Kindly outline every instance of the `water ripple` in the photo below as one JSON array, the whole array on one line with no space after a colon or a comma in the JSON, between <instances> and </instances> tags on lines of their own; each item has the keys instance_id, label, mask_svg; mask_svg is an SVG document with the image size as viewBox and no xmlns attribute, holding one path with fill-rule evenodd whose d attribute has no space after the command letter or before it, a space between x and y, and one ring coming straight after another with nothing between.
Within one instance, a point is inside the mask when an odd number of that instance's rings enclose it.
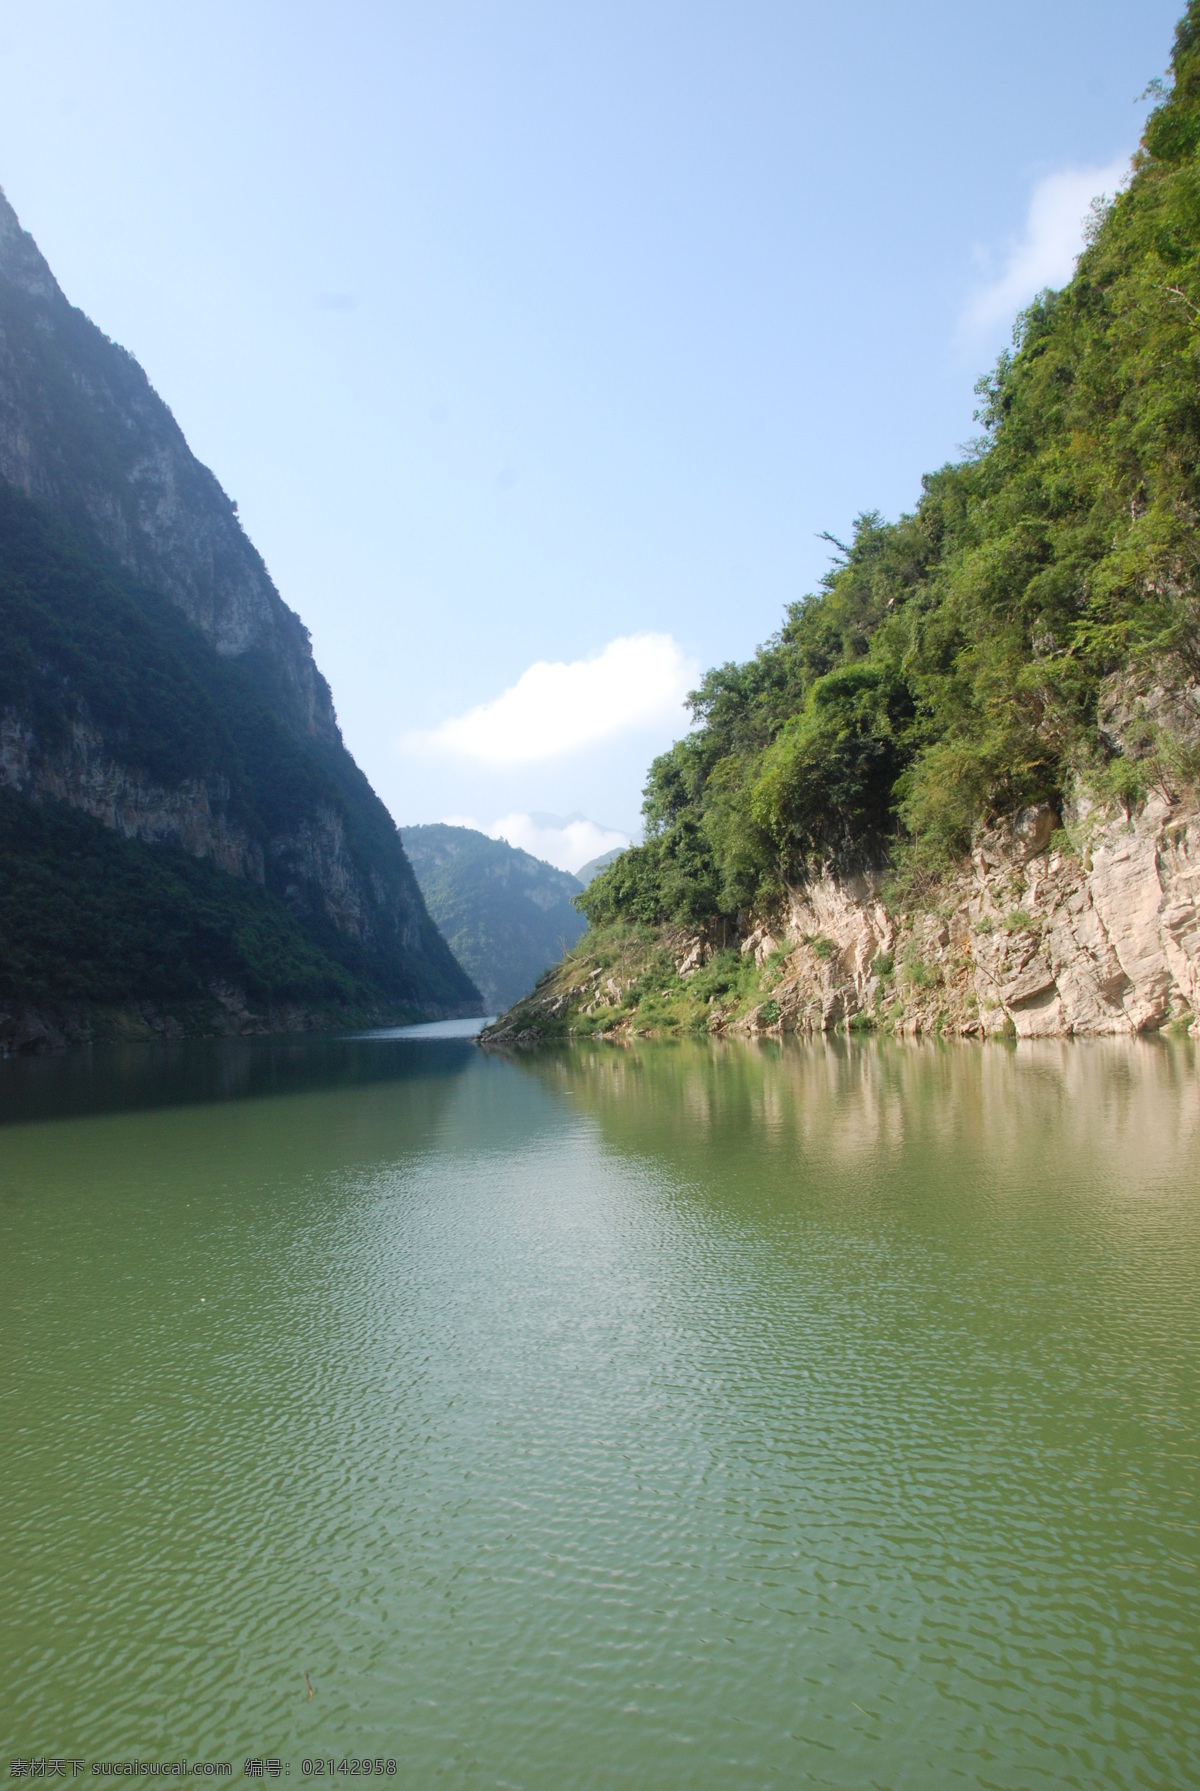
<instances>
[{"instance_id":1,"label":"water ripple","mask_svg":"<svg viewBox=\"0 0 1200 1791\"><path fill-rule=\"evenodd\" d=\"M1147 1047L936 1051L664 1047L492 1061L462 1049L386 1075L362 1040L351 1058L238 1067L237 1100L210 1100L231 1079L209 1051L190 1102L186 1054L171 1057L171 1102L95 1113L97 1069L64 1118L5 1129L0 1163L0 1422L7 1472L0 1554L0 1736L10 1755L242 1757L356 1753L396 1757L404 1784L455 1786L1184 1786L1200 1783L1200 1513L1200 1085L1189 1053Z\"/></svg>"}]
</instances>

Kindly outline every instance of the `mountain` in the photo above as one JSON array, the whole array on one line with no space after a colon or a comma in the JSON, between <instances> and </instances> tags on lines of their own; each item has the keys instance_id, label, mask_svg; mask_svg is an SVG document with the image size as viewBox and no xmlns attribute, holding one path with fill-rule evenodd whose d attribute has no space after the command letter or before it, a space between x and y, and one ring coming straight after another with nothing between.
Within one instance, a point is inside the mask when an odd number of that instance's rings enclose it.
<instances>
[{"instance_id":1,"label":"mountain","mask_svg":"<svg viewBox=\"0 0 1200 1791\"><path fill-rule=\"evenodd\" d=\"M581 866L576 875L580 883L585 886L601 871L613 864L625 848L619 847L594 858Z\"/></svg>"},{"instance_id":2,"label":"mountain","mask_svg":"<svg viewBox=\"0 0 1200 1791\"><path fill-rule=\"evenodd\" d=\"M489 1012L495 1013L517 1001L577 941L586 924L572 903L584 886L578 879L506 843L468 828L437 824L403 828L403 841L429 909L458 958L481 989Z\"/></svg>"},{"instance_id":3,"label":"mountain","mask_svg":"<svg viewBox=\"0 0 1200 1791\"><path fill-rule=\"evenodd\" d=\"M1041 293L1018 320L1014 348L979 385L981 437L966 459L927 475L916 507L893 524L865 512L819 591L789 607L779 633L751 661L710 670L693 699L695 730L652 764L644 796L645 839L590 882L581 903L594 931L515 1028L841 1024L1027 1033L1126 1032L1200 1023L1200 408L1200 0L1193 0L1178 28L1171 81L1149 119L1126 191L1095 207L1087 245L1065 290Z\"/></svg>"},{"instance_id":4,"label":"mountain","mask_svg":"<svg viewBox=\"0 0 1200 1791\"><path fill-rule=\"evenodd\" d=\"M168 1030L261 1030L363 1019L479 1012L479 995L431 921L392 820L342 743L331 698L299 618L284 604L216 478L197 459L137 363L67 302L32 239L0 194L0 803L0 1049L89 1035L97 1023Z\"/></svg>"}]
</instances>

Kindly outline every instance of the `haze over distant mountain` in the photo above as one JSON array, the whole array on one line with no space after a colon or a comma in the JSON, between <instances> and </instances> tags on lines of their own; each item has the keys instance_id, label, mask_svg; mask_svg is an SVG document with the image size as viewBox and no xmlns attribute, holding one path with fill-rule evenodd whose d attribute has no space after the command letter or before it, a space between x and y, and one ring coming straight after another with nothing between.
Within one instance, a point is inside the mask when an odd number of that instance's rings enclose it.
<instances>
[{"instance_id":1,"label":"haze over distant mountain","mask_svg":"<svg viewBox=\"0 0 1200 1791\"><path fill-rule=\"evenodd\" d=\"M68 303L32 239L0 193L0 850L0 1047L86 1034L104 1008L164 1030L263 1030L348 1016L477 1013L479 996L431 922L393 822L343 745L328 686L314 663L306 628L281 599L218 481L198 460L135 360Z\"/></svg>"},{"instance_id":2,"label":"haze over distant mountain","mask_svg":"<svg viewBox=\"0 0 1200 1791\"><path fill-rule=\"evenodd\" d=\"M571 902L584 886L577 878L507 843L466 827L436 824L403 828L402 838L430 911L457 956L482 991L489 1011L498 1012L528 992L545 970L558 961L584 930L585 922Z\"/></svg>"},{"instance_id":3,"label":"haze over distant mountain","mask_svg":"<svg viewBox=\"0 0 1200 1791\"><path fill-rule=\"evenodd\" d=\"M630 843L628 835L616 829L596 823L578 811L563 815L539 811L530 812L513 810L486 823L466 814L451 813L438 817L442 824L466 828L506 842L516 848L573 875L578 875L580 866L614 850L622 850Z\"/></svg>"}]
</instances>

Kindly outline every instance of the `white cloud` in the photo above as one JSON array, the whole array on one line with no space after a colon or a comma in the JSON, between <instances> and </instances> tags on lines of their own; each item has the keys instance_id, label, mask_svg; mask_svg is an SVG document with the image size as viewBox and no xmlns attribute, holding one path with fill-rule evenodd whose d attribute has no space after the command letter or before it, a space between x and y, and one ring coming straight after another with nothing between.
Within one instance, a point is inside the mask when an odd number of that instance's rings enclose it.
<instances>
[{"instance_id":1,"label":"white cloud","mask_svg":"<svg viewBox=\"0 0 1200 1791\"><path fill-rule=\"evenodd\" d=\"M592 658L565 663L537 661L503 694L431 729L406 733L398 743L402 751L468 759L494 766L528 764L557 758L630 731L659 727L685 727L684 696L697 680L699 666L686 658L670 634L645 633L614 639Z\"/></svg>"},{"instance_id":2,"label":"white cloud","mask_svg":"<svg viewBox=\"0 0 1200 1791\"><path fill-rule=\"evenodd\" d=\"M1070 279L1083 243L1090 206L1096 196L1113 196L1129 177L1129 159L1123 156L1104 166L1065 169L1042 178L1033 189L1023 235L1010 241L1000 273L971 297L962 320L970 330L982 332L1010 319L1044 287L1059 288Z\"/></svg>"},{"instance_id":3,"label":"white cloud","mask_svg":"<svg viewBox=\"0 0 1200 1791\"><path fill-rule=\"evenodd\" d=\"M472 828L494 839L500 839L572 874L593 858L631 843L628 835L599 825L581 815L563 817L515 812L490 823L481 823L467 816L443 816L444 824Z\"/></svg>"}]
</instances>

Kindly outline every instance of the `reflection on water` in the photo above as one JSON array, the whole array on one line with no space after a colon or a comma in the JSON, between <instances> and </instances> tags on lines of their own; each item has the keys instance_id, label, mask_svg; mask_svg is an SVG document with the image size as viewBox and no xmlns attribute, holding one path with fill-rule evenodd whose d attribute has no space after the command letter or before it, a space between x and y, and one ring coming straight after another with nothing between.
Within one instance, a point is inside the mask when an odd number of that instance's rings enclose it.
<instances>
[{"instance_id":1,"label":"reflection on water","mask_svg":"<svg viewBox=\"0 0 1200 1791\"><path fill-rule=\"evenodd\" d=\"M493 1058L460 1040L302 1041L89 1054L0 1068L0 1434L7 1468L0 1545L0 1745L23 1755L233 1757L358 1752L396 1756L402 1783L469 1786L1183 1786L1200 1783L1198 1546L1200 1281L1199 1082L1191 1046L942 1047L665 1044Z\"/></svg>"},{"instance_id":2,"label":"reflection on water","mask_svg":"<svg viewBox=\"0 0 1200 1791\"><path fill-rule=\"evenodd\" d=\"M860 1167L873 1175L889 1158L898 1165L921 1152L980 1151L984 1172L1043 1180L1050 1162L1059 1159L1068 1178L1081 1162L1111 1184L1142 1192L1159 1168L1167 1174L1190 1154L1200 1163L1200 1087L1193 1045L1171 1048L1161 1043L1031 1041L1016 1048L831 1041L811 1046L698 1041L613 1048L594 1044L516 1059L528 1073L596 1116L609 1139L639 1151L670 1152L675 1161L719 1155L728 1173L750 1144L754 1164L783 1152L804 1159L806 1181L821 1180L835 1194Z\"/></svg>"},{"instance_id":3,"label":"reflection on water","mask_svg":"<svg viewBox=\"0 0 1200 1791\"><path fill-rule=\"evenodd\" d=\"M270 1097L394 1082L435 1080L460 1074L478 1055L470 1034L455 1033L431 1041L423 1037L424 1027L358 1038L304 1037L230 1039L87 1047L68 1053L38 1057L19 1057L0 1063L0 1126L76 1116Z\"/></svg>"},{"instance_id":4,"label":"reflection on water","mask_svg":"<svg viewBox=\"0 0 1200 1791\"><path fill-rule=\"evenodd\" d=\"M378 1029L361 1036L377 1040L400 1039L427 1041L450 1039L472 1039L495 1020L495 1015L427 1022L397 1027Z\"/></svg>"}]
</instances>

